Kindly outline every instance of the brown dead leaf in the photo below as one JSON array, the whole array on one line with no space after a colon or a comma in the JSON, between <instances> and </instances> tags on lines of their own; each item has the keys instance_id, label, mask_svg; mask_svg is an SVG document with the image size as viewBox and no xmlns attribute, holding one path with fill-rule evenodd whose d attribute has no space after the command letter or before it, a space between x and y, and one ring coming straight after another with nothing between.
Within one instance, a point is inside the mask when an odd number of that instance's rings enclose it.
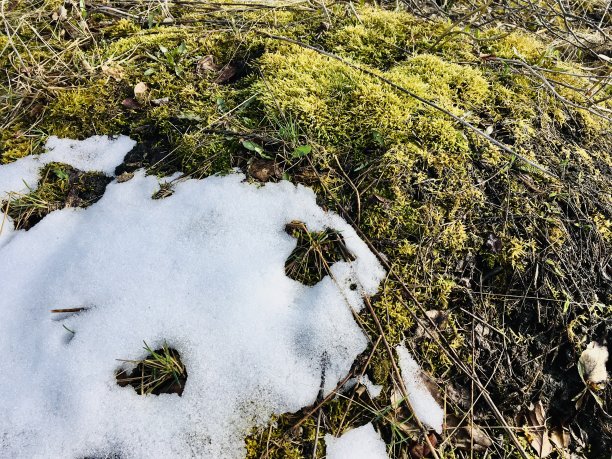
<instances>
[{"instance_id":1,"label":"brown dead leaf","mask_svg":"<svg viewBox=\"0 0 612 459\"><path fill-rule=\"evenodd\" d=\"M532 447L537 453L539 458L547 458L553 451L553 447L549 437L548 431L546 427L546 421L545 410L540 400L535 404L531 404L527 416L527 420L528 426L525 427L526 436Z\"/></svg>"},{"instance_id":2,"label":"brown dead leaf","mask_svg":"<svg viewBox=\"0 0 612 459\"><path fill-rule=\"evenodd\" d=\"M446 433L449 434L454 432L453 442L455 446L463 450L468 451L485 452L493 443L489 435L479 426L469 422L465 425L458 427L460 419L452 415L448 415L446 419Z\"/></svg>"},{"instance_id":3,"label":"brown dead leaf","mask_svg":"<svg viewBox=\"0 0 612 459\"><path fill-rule=\"evenodd\" d=\"M439 330L443 330L447 323L448 319L448 315L446 312L438 310L430 310L425 312L426 316L434 322ZM427 319L420 323L419 324L415 333L415 338L419 339L424 338L430 338L431 336L427 330L431 330L431 325L430 321ZM435 334L438 330L432 330Z\"/></svg>"},{"instance_id":4,"label":"brown dead leaf","mask_svg":"<svg viewBox=\"0 0 612 459\"><path fill-rule=\"evenodd\" d=\"M122 105L126 108L134 110L138 110L143 109L141 105L136 99L132 98L127 98L122 101Z\"/></svg>"},{"instance_id":5,"label":"brown dead leaf","mask_svg":"<svg viewBox=\"0 0 612 459\"><path fill-rule=\"evenodd\" d=\"M431 453L431 449L427 441L423 440L423 441L419 443L415 442L410 449L410 453L413 458L418 459L426 457ZM430 444L435 448L437 444L437 439L434 434L430 434L426 437L428 437Z\"/></svg>"},{"instance_id":6,"label":"brown dead leaf","mask_svg":"<svg viewBox=\"0 0 612 459\"><path fill-rule=\"evenodd\" d=\"M148 92L148 87L145 82L140 82L135 85L133 90L135 99L140 103L142 103L146 100L146 96Z\"/></svg>"},{"instance_id":7,"label":"brown dead leaf","mask_svg":"<svg viewBox=\"0 0 612 459\"><path fill-rule=\"evenodd\" d=\"M276 163L272 160L262 159L254 159L249 165L247 170L249 175L254 178L262 182L267 182L273 179L277 179L281 177L281 173L280 169Z\"/></svg>"},{"instance_id":8,"label":"brown dead leaf","mask_svg":"<svg viewBox=\"0 0 612 459\"><path fill-rule=\"evenodd\" d=\"M33 118L37 117L39 115L44 111L45 107L42 103L37 103L33 105L32 106L29 111L29 116Z\"/></svg>"},{"instance_id":9,"label":"brown dead leaf","mask_svg":"<svg viewBox=\"0 0 612 459\"><path fill-rule=\"evenodd\" d=\"M216 72L220 69L218 67L214 62L214 56L208 55L198 61L196 65L196 73L200 74L204 74L208 72Z\"/></svg>"},{"instance_id":10,"label":"brown dead leaf","mask_svg":"<svg viewBox=\"0 0 612 459\"><path fill-rule=\"evenodd\" d=\"M560 426L553 429L550 433L550 439L551 441L557 449L563 459L570 459L570 454L568 448L570 444L570 439L571 439L569 431Z\"/></svg>"},{"instance_id":11,"label":"brown dead leaf","mask_svg":"<svg viewBox=\"0 0 612 459\"><path fill-rule=\"evenodd\" d=\"M228 64L224 67L223 67L214 82L218 84L222 84L227 82L233 78L236 75L237 71L237 67L231 64Z\"/></svg>"},{"instance_id":12,"label":"brown dead leaf","mask_svg":"<svg viewBox=\"0 0 612 459\"><path fill-rule=\"evenodd\" d=\"M107 76L112 78L117 81L121 81L124 77L124 72L123 68L119 65L115 63L110 62L102 65L101 68L102 73Z\"/></svg>"},{"instance_id":13,"label":"brown dead leaf","mask_svg":"<svg viewBox=\"0 0 612 459\"><path fill-rule=\"evenodd\" d=\"M318 183L319 179L319 176L314 168L310 167L305 167L298 170L294 175L295 179L300 183L309 184Z\"/></svg>"},{"instance_id":14,"label":"brown dead leaf","mask_svg":"<svg viewBox=\"0 0 612 459\"><path fill-rule=\"evenodd\" d=\"M134 175L134 173L132 172L123 172L123 173L119 175L116 179L117 182L119 183L123 183L128 181L132 179Z\"/></svg>"}]
</instances>

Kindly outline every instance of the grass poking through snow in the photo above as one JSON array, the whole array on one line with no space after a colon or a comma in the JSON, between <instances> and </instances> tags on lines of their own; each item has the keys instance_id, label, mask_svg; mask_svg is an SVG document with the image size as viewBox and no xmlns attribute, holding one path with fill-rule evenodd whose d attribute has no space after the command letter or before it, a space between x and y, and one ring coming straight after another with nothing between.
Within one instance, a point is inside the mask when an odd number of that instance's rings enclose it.
<instances>
[{"instance_id":1,"label":"grass poking through snow","mask_svg":"<svg viewBox=\"0 0 612 459\"><path fill-rule=\"evenodd\" d=\"M126 370L121 370L116 374L117 383L123 387L131 384L139 395L158 395L162 393L174 393L182 395L187 377L187 372L186 368L182 362L179 354L176 350L171 348L165 342L161 349L154 350L145 342L145 349L148 353L147 357L141 360L119 360L123 362L135 364L136 368L130 372Z\"/></svg>"},{"instance_id":2,"label":"grass poking through snow","mask_svg":"<svg viewBox=\"0 0 612 459\"><path fill-rule=\"evenodd\" d=\"M338 261L353 261L354 257L347 249L342 237L338 232L327 229L319 232L309 232L304 222L294 221L286 225L286 232L297 239L297 245L287 260L285 267L285 271L288 277L310 286L315 285L326 275L330 274L331 265Z\"/></svg>"}]
</instances>

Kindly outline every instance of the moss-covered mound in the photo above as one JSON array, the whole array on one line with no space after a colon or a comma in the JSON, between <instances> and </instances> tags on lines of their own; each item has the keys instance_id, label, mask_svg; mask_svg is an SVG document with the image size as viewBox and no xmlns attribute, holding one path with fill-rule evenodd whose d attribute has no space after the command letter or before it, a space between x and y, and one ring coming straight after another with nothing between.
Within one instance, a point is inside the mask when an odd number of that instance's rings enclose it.
<instances>
[{"instance_id":1,"label":"moss-covered mound","mask_svg":"<svg viewBox=\"0 0 612 459\"><path fill-rule=\"evenodd\" d=\"M366 373L385 390L375 401L358 388L310 409L273 420L246 440L249 457L312 457L315 447L322 458L324 433L336 434L372 419L387 441L390 457L418 456L424 440L407 410L397 404L397 375L388 349L405 340L430 376L447 412L447 431L437 440L440 457L460 457L487 451L488 457L517 457L519 449L538 457L530 444L541 432L529 426L529 404L543 403L552 439L571 431L569 444L556 447L587 457L605 457L612 447L611 388L587 389L578 407L573 399L586 389L575 365L589 342L612 343L612 91L609 60L592 61L593 56L559 51L558 43L524 29L485 25L474 29L438 15L421 18L405 10L347 3L277 2L257 4L183 2L173 5L132 2L71 3L15 1L9 5L0 42L3 87L0 162L38 153L49 134L82 139L94 134L127 134L139 142L118 172L145 167L154 175L179 171L198 178L240 167L255 181L286 179L315 188L322 203L350 219L388 264L389 275L371 309L358 317L373 344L354 368L355 375Z\"/></svg>"}]
</instances>

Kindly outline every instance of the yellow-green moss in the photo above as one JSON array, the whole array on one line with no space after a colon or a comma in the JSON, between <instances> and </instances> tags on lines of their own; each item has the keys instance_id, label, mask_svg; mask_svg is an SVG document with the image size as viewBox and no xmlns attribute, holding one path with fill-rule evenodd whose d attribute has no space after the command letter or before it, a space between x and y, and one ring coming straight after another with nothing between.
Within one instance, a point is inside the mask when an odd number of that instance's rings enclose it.
<instances>
[{"instance_id":1,"label":"yellow-green moss","mask_svg":"<svg viewBox=\"0 0 612 459\"><path fill-rule=\"evenodd\" d=\"M415 335L414 315L423 313L403 292L402 282L426 310L452 310L443 335L466 363L472 358L461 327L461 292L474 280L464 266L484 271L501 270L491 284L503 292L511 278L534 275L530 271L541 253L547 253L543 265L561 280L569 274L557 255L568 250L574 236L565 214L570 199L557 180L547 179L443 114L377 79L319 53L264 36L259 31L290 37L335 53L382 76L470 122L534 161L570 177L567 183L592 191L583 207L590 220L580 231L593 229L610 245L610 224L612 149L605 119L563 103L539 80L518 64L493 59L523 60L549 71L559 94L576 105L585 102L583 91L590 84L579 65L562 61L549 45L532 34L493 28L478 32L441 20L423 20L405 12L364 5L349 8L342 4L297 10L279 8L253 11L227 3L205 16L193 9L174 9L175 25L144 28L135 21L95 18L100 40L91 47L66 47L47 23L41 26L52 52L33 34L29 34L27 64L53 76L53 59L61 54L73 71L69 78L35 90L42 110L39 115L22 114L0 136L3 163L37 151L48 134L81 138L94 134L126 133L160 151L159 156L142 163L161 175L178 170L201 177L244 165L254 156L241 145L251 135L295 181L307 171L318 179L308 183L329 208L340 202L370 240L391 262L394 279L386 280L373 304L388 343L393 346ZM304 457L304 444L314 441L314 419L307 419L298 438L286 433L296 419L284 414L246 439L247 457ZM326 405L327 427L333 431L342 425L374 419L376 414L341 398ZM425 368L438 377L448 377L453 367L440 346L423 336L418 349ZM392 366L382 343L374 352L367 372L390 393ZM147 84L148 94L139 106L124 106L139 81ZM243 66L244 75L230 82L217 80L221 66ZM358 320L375 342L379 331L365 310ZM565 298L563 288L548 281L541 287L553 299ZM296 144L309 144L313 149L306 159L290 157ZM199 69L197 64L210 55L219 69ZM493 311L503 302L487 298L485 305ZM486 247L489 237L498 238L500 247ZM345 177L360 191L357 197ZM0 50L8 39L0 34ZM22 70L12 61L12 72Z\"/></svg>"},{"instance_id":2,"label":"yellow-green moss","mask_svg":"<svg viewBox=\"0 0 612 459\"><path fill-rule=\"evenodd\" d=\"M44 120L43 126L50 133L61 137L84 138L95 134L118 133L125 122L124 109L121 105L125 95L120 92L119 88L109 81L99 80L90 86L79 87L74 89L63 89L57 91L55 99L48 108L48 115Z\"/></svg>"},{"instance_id":3,"label":"yellow-green moss","mask_svg":"<svg viewBox=\"0 0 612 459\"><path fill-rule=\"evenodd\" d=\"M326 44L330 49L339 54L378 68L387 68L405 59L411 55L430 51L436 37L446 30L451 26L450 22L438 20L430 21L423 21L405 12L399 11L387 11L373 6L364 6L358 10L357 14L346 12L344 20L346 24L333 29L326 38ZM458 59L470 56L471 44L460 34L445 42L442 52Z\"/></svg>"}]
</instances>

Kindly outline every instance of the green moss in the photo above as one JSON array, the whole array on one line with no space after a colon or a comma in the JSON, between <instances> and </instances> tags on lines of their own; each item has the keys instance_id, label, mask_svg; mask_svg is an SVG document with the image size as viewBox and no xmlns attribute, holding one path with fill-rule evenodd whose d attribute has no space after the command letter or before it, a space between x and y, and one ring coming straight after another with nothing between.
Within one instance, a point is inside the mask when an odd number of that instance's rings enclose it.
<instances>
[{"instance_id":1,"label":"green moss","mask_svg":"<svg viewBox=\"0 0 612 459\"><path fill-rule=\"evenodd\" d=\"M117 85L108 80L99 80L90 85L71 89L58 90L54 99L48 107L48 115L44 118L42 126L49 134L58 136L82 139L96 134L113 133L120 132L121 127L125 125L126 116L122 101L125 95Z\"/></svg>"},{"instance_id":2,"label":"green moss","mask_svg":"<svg viewBox=\"0 0 612 459\"><path fill-rule=\"evenodd\" d=\"M360 62L380 68L385 69L390 67L412 55L432 51L432 46L439 35L448 30L452 25L448 22L439 20L423 21L410 14L400 11L387 11L373 6L366 6L359 9L357 15L349 14L344 20L344 24L331 31L326 38L326 44L330 49L339 54ZM445 41L441 47L442 53L451 56L456 59L471 58L471 43L462 35L453 35L451 39Z\"/></svg>"},{"instance_id":3,"label":"green moss","mask_svg":"<svg viewBox=\"0 0 612 459\"><path fill-rule=\"evenodd\" d=\"M42 146L47 137L39 133L28 133L27 128L24 124L18 123L0 132L0 163L8 163L28 155L41 152Z\"/></svg>"},{"instance_id":4,"label":"green moss","mask_svg":"<svg viewBox=\"0 0 612 459\"><path fill-rule=\"evenodd\" d=\"M533 35L520 31L514 31L508 34L500 35L499 30L491 29L483 34L483 39L484 45L482 51L493 55L500 58L515 59L519 58L531 63L540 63L540 61L547 51L547 46L540 40Z\"/></svg>"},{"instance_id":5,"label":"green moss","mask_svg":"<svg viewBox=\"0 0 612 459\"><path fill-rule=\"evenodd\" d=\"M426 310L452 311L442 334L465 363L472 360L471 344L466 342L465 321L472 321L460 311L476 307L460 295L490 274L489 284L479 287L501 295L481 300L486 307L480 312L513 310L502 296L522 289L521 280L535 278L534 266L538 266L538 296L564 300L574 286L565 281L583 282L574 262L561 263L587 241L598 242L590 253L605 253L610 244L612 143L605 119L563 103L540 81L519 65L482 56L525 61L548 71L558 93L576 105L585 102L584 89L590 84L579 64L561 60L548 44L531 34L491 28L478 32L440 20L423 20L407 13L365 5L353 9L340 5L299 10L280 8L250 10L227 3L204 15L192 8L173 8L174 26L155 26L164 17L156 11L147 30L133 20L94 17L97 46L79 47L41 20L42 43L35 34L24 35L26 62L47 77L55 75L57 57L75 72L26 93L24 106L42 106L38 113L20 112L0 135L3 163L37 152L48 134L81 138L94 134L127 133L140 142L144 152L130 167L148 167L150 172L162 175L179 170L199 178L239 167L245 169L256 155L242 146L244 139L255 139L285 175L314 188L321 204L338 211L346 210L373 244L391 261L394 278L387 279L372 304L391 347L415 335L420 308L403 293L403 283ZM379 402L364 400L351 405L344 397L326 404L322 435L375 419L386 433L393 430L393 420L380 414L389 406L392 366L384 346L379 343L365 371L386 390ZM246 439L247 457L311 457L316 419L308 418L297 433L291 430L301 415L284 414ZM383 82L319 53L264 36L259 31L290 37L335 53L382 76L478 126L520 153L555 172L560 179L546 178L442 114ZM419 337L419 354L426 369L439 378L454 378L454 368L438 344L426 337ZM147 96L132 108L122 105L140 81L148 86ZM374 343L380 332L366 310L358 320ZM514 333L505 316L497 312L485 318L495 327ZM297 145L311 145L309 156L295 159L290 154ZM222 68L235 68L238 74L229 80L218 79ZM18 76L20 69L12 61L8 70ZM211 55L214 67L201 67ZM487 246L492 236L500 245ZM0 46L6 46L6 37L0 35ZM612 100L601 104L611 110ZM398 448L410 444L408 436Z\"/></svg>"}]
</instances>

